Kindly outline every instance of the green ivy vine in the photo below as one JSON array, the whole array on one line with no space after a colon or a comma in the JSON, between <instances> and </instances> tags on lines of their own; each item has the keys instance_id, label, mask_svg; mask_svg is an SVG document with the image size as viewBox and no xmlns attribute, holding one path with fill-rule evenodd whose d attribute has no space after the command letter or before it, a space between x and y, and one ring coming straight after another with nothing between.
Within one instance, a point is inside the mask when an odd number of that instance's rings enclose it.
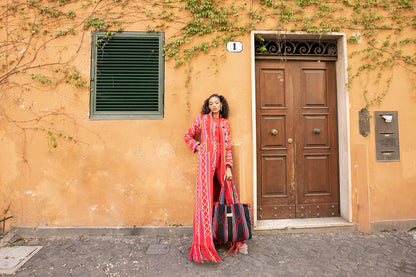
<instances>
[{"instance_id":1,"label":"green ivy vine","mask_svg":"<svg viewBox=\"0 0 416 277\"><path fill-rule=\"evenodd\" d=\"M366 88L363 92L363 96L366 103L366 109L375 104L380 104L389 91L392 78L392 70L386 71L397 66L405 67L412 75L413 88L416 88L416 57L415 52L408 51L415 48L415 37L410 37L398 40L405 29L416 30L415 4L411 1L403 0L330 1L312 0L280 1L267 0L253 1L252 7L245 3L239 5L229 1L191 0L180 1L179 10L185 10L190 13L189 20L183 24L179 33L173 36L166 42L164 50L167 60L174 59L176 68L187 63L186 74L191 75L191 59L202 53L207 54L212 48L216 48L237 37L245 35L255 28L260 28L265 21L274 22L276 27L272 29L279 31L303 31L309 33L345 32L349 34L348 43L368 45L360 50L353 51L348 58L358 57L362 62L358 67L348 69L350 75L348 84L351 88L353 80L361 78L365 73L369 75L376 71L375 83L384 89L380 92L369 92ZM174 7L172 1L163 1L164 14ZM160 16L158 22L165 20L169 22L174 21L172 12L168 18ZM148 31L165 31L165 24L161 24L163 28L149 28ZM373 79L367 76L367 80Z\"/></svg>"}]
</instances>

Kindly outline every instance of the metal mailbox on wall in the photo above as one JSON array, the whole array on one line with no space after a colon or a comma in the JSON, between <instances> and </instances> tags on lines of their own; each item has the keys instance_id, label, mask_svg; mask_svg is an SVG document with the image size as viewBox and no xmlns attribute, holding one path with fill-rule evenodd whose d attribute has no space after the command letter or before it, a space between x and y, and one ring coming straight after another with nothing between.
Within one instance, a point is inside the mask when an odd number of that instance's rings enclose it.
<instances>
[{"instance_id":1,"label":"metal mailbox on wall","mask_svg":"<svg viewBox=\"0 0 416 277\"><path fill-rule=\"evenodd\" d=\"M398 118L398 111L374 111L375 129L376 156L376 161L400 161L399 141Z\"/></svg>"}]
</instances>

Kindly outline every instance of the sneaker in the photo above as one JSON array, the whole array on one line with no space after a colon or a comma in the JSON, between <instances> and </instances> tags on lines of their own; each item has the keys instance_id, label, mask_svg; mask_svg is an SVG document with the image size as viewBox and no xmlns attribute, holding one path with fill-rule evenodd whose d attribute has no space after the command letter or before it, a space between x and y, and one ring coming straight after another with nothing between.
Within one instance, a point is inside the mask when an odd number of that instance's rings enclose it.
<instances>
[{"instance_id":1,"label":"sneaker","mask_svg":"<svg viewBox=\"0 0 416 277\"><path fill-rule=\"evenodd\" d=\"M239 253L246 255L248 254L248 247L247 243L244 243L239 250Z\"/></svg>"}]
</instances>

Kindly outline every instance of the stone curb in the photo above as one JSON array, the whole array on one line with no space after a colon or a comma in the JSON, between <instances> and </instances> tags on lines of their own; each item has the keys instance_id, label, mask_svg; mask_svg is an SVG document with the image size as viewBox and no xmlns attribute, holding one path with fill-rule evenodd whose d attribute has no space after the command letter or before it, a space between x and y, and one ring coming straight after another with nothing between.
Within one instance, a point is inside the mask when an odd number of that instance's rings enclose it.
<instances>
[{"instance_id":1,"label":"stone curb","mask_svg":"<svg viewBox=\"0 0 416 277\"><path fill-rule=\"evenodd\" d=\"M12 234L10 239L14 236L18 236L25 239L36 238L70 237L89 236L97 237L98 236L192 236L192 226L158 226L150 227L146 226L142 227L34 227L16 226L11 229L8 234ZM334 226L314 228L288 228L278 229L260 230L254 229L253 234L264 235L287 233L349 233L358 232L358 226L350 225L348 226Z\"/></svg>"},{"instance_id":2,"label":"stone curb","mask_svg":"<svg viewBox=\"0 0 416 277\"><path fill-rule=\"evenodd\" d=\"M192 236L192 226L180 226L176 227L172 226L142 227L30 227L18 226L13 228L10 232L23 238L39 238L62 237L92 236L167 236L171 235L174 236L188 235Z\"/></svg>"}]
</instances>

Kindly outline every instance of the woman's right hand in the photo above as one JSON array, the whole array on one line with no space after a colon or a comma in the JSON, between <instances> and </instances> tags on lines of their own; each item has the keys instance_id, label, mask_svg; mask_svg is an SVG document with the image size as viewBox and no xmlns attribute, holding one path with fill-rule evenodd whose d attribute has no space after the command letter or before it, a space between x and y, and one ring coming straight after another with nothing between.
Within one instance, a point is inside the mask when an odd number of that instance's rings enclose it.
<instances>
[{"instance_id":1,"label":"woman's right hand","mask_svg":"<svg viewBox=\"0 0 416 277\"><path fill-rule=\"evenodd\" d=\"M199 152L200 150L200 145L197 145L196 150L196 152Z\"/></svg>"}]
</instances>

